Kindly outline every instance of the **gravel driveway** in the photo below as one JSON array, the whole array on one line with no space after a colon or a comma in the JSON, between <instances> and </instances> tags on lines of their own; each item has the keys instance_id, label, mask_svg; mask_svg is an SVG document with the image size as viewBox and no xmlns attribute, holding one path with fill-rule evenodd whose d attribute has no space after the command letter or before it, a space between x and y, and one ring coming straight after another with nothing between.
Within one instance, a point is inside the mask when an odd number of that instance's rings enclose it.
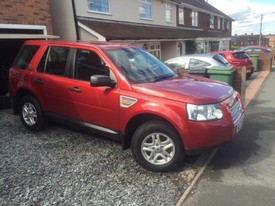
<instances>
[{"instance_id":1,"label":"gravel driveway","mask_svg":"<svg viewBox=\"0 0 275 206\"><path fill-rule=\"evenodd\" d=\"M191 166L185 166L181 171L173 173L155 173L146 171L137 165L133 159L130 150L123 151L120 145L111 141L93 137L88 135L67 129L54 126L50 126L41 132L35 133L29 131L23 127L18 116L0 112L0 205L105 205L175 205L196 174L196 170Z\"/></svg>"}]
</instances>

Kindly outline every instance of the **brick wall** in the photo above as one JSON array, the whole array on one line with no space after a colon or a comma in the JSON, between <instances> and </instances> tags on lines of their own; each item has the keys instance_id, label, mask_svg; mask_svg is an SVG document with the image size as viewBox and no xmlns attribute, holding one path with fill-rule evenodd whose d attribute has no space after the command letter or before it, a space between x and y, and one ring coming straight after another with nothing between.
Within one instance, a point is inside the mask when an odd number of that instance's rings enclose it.
<instances>
[{"instance_id":1,"label":"brick wall","mask_svg":"<svg viewBox=\"0 0 275 206\"><path fill-rule=\"evenodd\" d=\"M235 90L241 95L243 102L245 102L245 97L246 93L245 95L246 87L246 69L245 67L241 67L241 68L236 69L234 73L233 74L233 85L232 85Z\"/></svg>"},{"instance_id":2,"label":"brick wall","mask_svg":"<svg viewBox=\"0 0 275 206\"><path fill-rule=\"evenodd\" d=\"M16 24L39 25L46 25L48 34L53 34L52 29L52 25L50 11L49 4L48 0L1 0L0 3L0 23L3 24Z\"/></svg>"},{"instance_id":3,"label":"brick wall","mask_svg":"<svg viewBox=\"0 0 275 206\"><path fill-rule=\"evenodd\" d=\"M274 62L275 52L267 53L261 53L245 52L250 56L256 54L258 57L257 68L258 66L258 71L271 71L273 66L274 66Z\"/></svg>"}]
</instances>

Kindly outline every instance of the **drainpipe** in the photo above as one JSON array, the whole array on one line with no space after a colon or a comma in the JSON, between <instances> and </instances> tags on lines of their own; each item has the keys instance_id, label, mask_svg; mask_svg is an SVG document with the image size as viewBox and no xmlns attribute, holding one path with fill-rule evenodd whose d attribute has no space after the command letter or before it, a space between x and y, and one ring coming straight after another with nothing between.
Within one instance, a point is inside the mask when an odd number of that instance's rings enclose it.
<instances>
[{"instance_id":1,"label":"drainpipe","mask_svg":"<svg viewBox=\"0 0 275 206\"><path fill-rule=\"evenodd\" d=\"M78 24L76 12L75 2L76 1L72 0L72 4L73 14L74 21L76 34L76 40L80 40L80 37L78 28Z\"/></svg>"}]
</instances>

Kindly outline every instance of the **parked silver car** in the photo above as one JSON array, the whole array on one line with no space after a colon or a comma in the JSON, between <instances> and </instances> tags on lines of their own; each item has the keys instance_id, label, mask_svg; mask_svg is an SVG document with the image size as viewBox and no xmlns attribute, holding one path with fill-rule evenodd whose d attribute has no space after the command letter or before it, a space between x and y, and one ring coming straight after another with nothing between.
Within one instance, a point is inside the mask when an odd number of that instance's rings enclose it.
<instances>
[{"instance_id":1,"label":"parked silver car","mask_svg":"<svg viewBox=\"0 0 275 206\"><path fill-rule=\"evenodd\" d=\"M177 73L182 73L187 72L193 74L202 75L200 76L208 77L207 70L212 67L219 67L227 69L231 67L228 61L222 56L218 54L208 53L204 54L191 54L173 58L166 61L164 62Z\"/></svg>"},{"instance_id":2,"label":"parked silver car","mask_svg":"<svg viewBox=\"0 0 275 206\"><path fill-rule=\"evenodd\" d=\"M243 47L236 50L234 51L242 51L246 52L259 53L270 53L271 51L268 47L260 46L246 46L248 47Z\"/></svg>"}]
</instances>

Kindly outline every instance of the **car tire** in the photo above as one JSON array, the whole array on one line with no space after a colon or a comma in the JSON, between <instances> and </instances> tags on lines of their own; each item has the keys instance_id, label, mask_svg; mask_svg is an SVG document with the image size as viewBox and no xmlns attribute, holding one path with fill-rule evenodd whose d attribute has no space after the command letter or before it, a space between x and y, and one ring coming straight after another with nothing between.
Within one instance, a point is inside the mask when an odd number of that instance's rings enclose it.
<instances>
[{"instance_id":1,"label":"car tire","mask_svg":"<svg viewBox=\"0 0 275 206\"><path fill-rule=\"evenodd\" d=\"M45 122L42 110L39 103L34 97L30 96L26 96L22 98L20 102L20 118L24 126L28 129L32 131L37 131L41 130L44 126L44 122Z\"/></svg>"},{"instance_id":2,"label":"car tire","mask_svg":"<svg viewBox=\"0 0 275 206\"><path fill-rule=\"evenodd\" d=\"M141 125L135 132L132 139L131 144L131 148L132 154L137 163L147 170L157 172L165 172L172 171L179 168L182 162L185 155L184 148L180 137L177 132L173 127L166 123L161 121L150 121Z\"/></svg>"}]
</instances>

